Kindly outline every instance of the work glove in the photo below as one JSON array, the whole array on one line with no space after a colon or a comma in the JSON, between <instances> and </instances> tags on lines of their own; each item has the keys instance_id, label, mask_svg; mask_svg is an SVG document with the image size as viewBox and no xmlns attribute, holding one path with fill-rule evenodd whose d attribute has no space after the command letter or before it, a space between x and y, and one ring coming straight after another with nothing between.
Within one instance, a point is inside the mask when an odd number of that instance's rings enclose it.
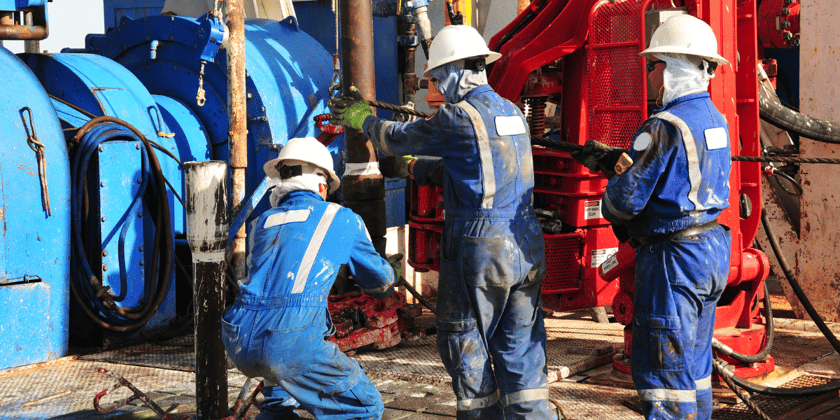
<instances>
[{"instance_id":1,"label":"work glove","mask_svg":"<svg viewBox=\"0 0 840 420\"><path fill-rule=\"evenodd\" d=\"M368 103L362 95L360 91L354 86L350 86L349 91L349 95L329 99L327 104L332 110L331 124L359 130L363 128L366 117L373 114Z\"/></svg>"},{"instance_id":2,"label":"work glove","mask_svg":"<svg viewBox=\"0 0 840 420\"><path fill-rule=\"evenodd\" d=\"M405 178L410 176L410 166L413 161L417 160L417 158L413 156L387 156L380 159L379 164L380 171L382 175L388 178Z\"/></svg>"},{"instance_id":3,"label":"work glove","mask_svg":"<svg viewBox=\"0 0 840 420\"><path fill-rule=\"evenodd\" d=\"M616 164L624 152L624 149L613 148L595 140L587 140L582 149L570 153L574 159L593 172L602 172L609 180L616 176L615 169Z\"/></svg>"},{"instance_id":4,"label":"work glove","mask_svg":"<svg viewBox=\"0 0 840 420\"><path fill-rule=\"evenodd\" d=\"M387 257L386 260L391 266L395 273L395 276L398 282L401 275L401 267L402 269L401 261L403 258L403 254L398 253Z\"/></svg>"}]
</instances>

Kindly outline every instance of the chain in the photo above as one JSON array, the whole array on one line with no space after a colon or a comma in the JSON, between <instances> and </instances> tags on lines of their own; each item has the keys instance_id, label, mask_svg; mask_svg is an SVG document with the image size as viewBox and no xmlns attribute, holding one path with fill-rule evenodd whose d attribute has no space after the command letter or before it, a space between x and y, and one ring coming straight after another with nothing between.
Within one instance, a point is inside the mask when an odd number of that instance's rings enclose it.
<instances>
[{"instance_id":1,"label":"chain","mask_svg":"<svg viewBox=\"0 0 840 420\"><path fill-rule=\"evenodd\" d=\"M203 82L204 72L206 61L201 59L201 63L198 82L199 81L196 99L196 102L199 107L203 107L206 101L205 96L205 91L203 88Z\"/></svg>"},{"instance_id":2,"label":"chain","mask_svg":"<svg viewBox=\"0 0 840 420\"><path fill-rule=\"evenodd\" d=\"M35 150L41 187L43 204L45 210L48 216L51 216L51 209L49 197L48 185L46 177L46 167L47 165L44 152L45 146L37 137L33 120L32 113L29 107L25 107L21 109L21 117L27 136L27 143L34 152ZM29 120L28 124L25 116L24 111L28 114Z\"/></svg>"}]
</instances>

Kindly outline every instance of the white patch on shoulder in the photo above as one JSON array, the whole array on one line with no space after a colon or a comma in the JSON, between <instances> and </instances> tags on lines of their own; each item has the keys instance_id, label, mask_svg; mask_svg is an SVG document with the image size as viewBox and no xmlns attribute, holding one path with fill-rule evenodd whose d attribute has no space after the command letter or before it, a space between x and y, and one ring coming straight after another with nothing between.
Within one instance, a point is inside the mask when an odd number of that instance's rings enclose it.
<instances>
[{"instance_id":1,"label":"white patch on shoulder","mask_svg":"<svg viewBox=\"0 0 840 420\"><path fill-rule=\"evenodd\" d=\"M524 134L526 133L525 125L521 117L515 116L497 116L494 121L495 123L497 135L502 136Z\"/></svg>"},{"instance_id":2,"label":"white patch on shoulder","mask_svg":"<svg viewBox=\"0 0 840 420\"><path fill-rule=\"evenodd\" d=\"M727 147L728 143L728 137L725 128L721 127L716 128L708 129L704 131L704 133L706 144L708 150L712 150L719 149Z\"/></svg>"},{"instance_id":3,"label":"white patch on shoulder","mask_svg":"<svg viewBox=\"0 0 840 420\"><path fill-rule=\"evenodd\" d=\"M637 151L643 151L648 149L652 143L652 138L650 134L646 132L644 132L634 139L633 145L633 149Z\"/></svg>"}]
</instances>

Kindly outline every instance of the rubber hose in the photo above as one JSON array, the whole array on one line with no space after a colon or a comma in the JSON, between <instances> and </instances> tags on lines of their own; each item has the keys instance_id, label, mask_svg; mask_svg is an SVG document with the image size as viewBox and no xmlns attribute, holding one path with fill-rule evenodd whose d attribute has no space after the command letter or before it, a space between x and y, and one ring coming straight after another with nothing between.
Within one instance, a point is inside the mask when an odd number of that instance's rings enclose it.
<instances>
[{"instance_id":1,"label":"rubber hose","mask_svg":"<svg viewBox=\"0 0 840 420\"><path fill-rule=\"evenodd\" d=\"M102 302L95 296L91 296L93 292L91 287L82 287L86 281L102 283L94 276L83 279L79 272L70 283L72 295L79 303L84 313L100 328L119 333L127 333L141 328L157 311L168 292L171 279L172 257L174 250L171 235L171 222L169 218L169 205L165 187L165 179L151 143L142 133L125 121L112 117L96 117L89 121L79 130L74 138L79 146L74 155L74 174L77 178L74 184L75 191L82 191L85 184L85 178L90 155L101 143L112 137L137 141L144 143L144 164L153 177L152 190L147 190L141 185L144 198L150 215L156 227L155 231L153 256L150 279L157 277L157 283L148 287L145 303L137 307L123 308ZM73 226L77 233L74 237L76 241L75 246L81 255L73 260L90 271L83 247L79 245L81 238L81 224L79 216ZM88 306L92 304L105 318L96 313ZM81 142L90 133L93 141ZM83 299L82 292L86 295L87 300Z\"/></svg>"},{"instance_id":2,"label":"rubber hose","mask_svg":"<svg viewBox=\"0 0 840 420\"><path fill-rule=\"evenodd\" d=\"M762 222L773 250L785 275L803 306L838 353L837 339L816 312L805 295L781 252L778 242L770 227L766 210L762 208ZM741 387L749 391L765 395L785 397L800 397L817 395L840 390L840 381L833 382L821 385L802 388L793 388L789 389L769 387L752 383L741 378L724 368L718 368L719 374L724 375Z\"/></svg>"},{"instance_id":3,"label":"rubber hose","mask_svg":"<svg viewBox=\"0 0 840 420\"><path fill-rule=\"evenodd\" d=\"M766 209L762 209L762 223L772 248L783 271L795 294L806 311L835 350L840 354L840 343L811 304L804 292L782 253L776 237L773 233L769 223L769 219L767 215Z\"/></svg>"},{"instance_id":4,"label":"rubber hose","mask_svg":"<svg viewBox=\"0 0 840 420\"><path fill-rule=\"evenodd\" d=\"M759 105L760 115L762 119L779 128L796 133L801 136L818 141L835 144L840 144L840 125L829 121L818 120L795 111L772 99L764 91L760 91L759 100Z\"/></svg>"},{"instance_id":5,"label":"rubber hose","mask_svg":"<svg viewBox=\"0 0 840 420\"><path fill-rule=\"evenodd\" d=\"M767 339L761 352L755 355L747 355L739 353L728 346L713 338L712 343L712 347L719 352L724 354L738 361L746 363L752 363L760 361L767 357L772 347L774 339L774 323L769 290L765 281L764 286L764 305L766 312L766 320L765 329Z\"/></svg>"}]
</instances>

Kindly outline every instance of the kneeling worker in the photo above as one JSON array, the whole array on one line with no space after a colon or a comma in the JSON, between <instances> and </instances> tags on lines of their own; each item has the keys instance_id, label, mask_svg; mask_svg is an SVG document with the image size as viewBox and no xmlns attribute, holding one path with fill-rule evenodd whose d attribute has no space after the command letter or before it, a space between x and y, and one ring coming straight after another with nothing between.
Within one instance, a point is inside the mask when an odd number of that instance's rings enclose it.
<instances>
[{"instance_id":1,"label":"kneeling worker","mask_svg":"<svg viewBox=\"0 0 840 420\"><path fill-rule=\"evenodd\" d=\"M346 264L364 293L382 300L393 293L396 279L393 267L375 251L362 218L350 210L325 200L328 193L338 188L340 181L334 171L332 158L326 147L312 137L291 139L281 150L278 158L265 163L264 170L268 176L279 179L271 195L272 207L253 222L249 240L248 275L240 281L241 292L223 317L223 339L228 356L242 373L251 377L264 377L266 400L260 405L259 420L299 418L293 409L298 405L320 419L380 419L384 410L380 394L356 362L342 353L336 344L324 340L335 331L327 310L329 291L342 264Z\"/></svg>"}]
</instances>

